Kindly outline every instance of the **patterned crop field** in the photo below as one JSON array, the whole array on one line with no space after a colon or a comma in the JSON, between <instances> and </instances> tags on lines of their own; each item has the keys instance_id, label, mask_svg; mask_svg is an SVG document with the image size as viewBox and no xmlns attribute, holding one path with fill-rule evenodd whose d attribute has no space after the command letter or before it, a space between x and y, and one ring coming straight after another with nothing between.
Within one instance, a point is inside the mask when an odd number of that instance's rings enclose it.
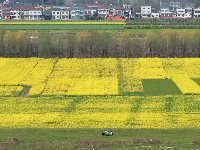
<instances>
[{"instance_id":1,"label":"patterned crop field","mask_svg":"<svg viewBox=\"0 0 200 150\"><path fill-rule=\"evenodd\" d=\"M0 96L21 96L25 97L34 96L67 96L100 95L114 95L127 96L134 95L147 96L170 95L193 94L200 94L200 73L199 69L200 63L200 59L196 58L178 58L172 59L150 58L128 59L120 59L110 58L106 59L102 58L75 59L56 59L28 58L0 58L0 68L1 72L0 77Z\"/></svg>"},{"instance_id":2,"label":"patterned crop field","mask_svg":"<svg viewBox=\"0 0 200 150\"><path fill-rule=\"evenodd\" d=\"M150 58L128 59L119 59L111 58L105 59L101 58L79 59L60 59L56 58L52 59L32 58L0 58L0 128L95 128L159 128L163 129L172 128L200 128L200 124L199 120L200 116L200 59L196 58L182 58L170 59Z\"/></svg>"},{"instance_id":3,"label":"patterned crop field","mask_svg":"<svg viewBox=\"0 0 200 150\"><path fill-rule=\"evenodd\" d=\"M27 98L11 97L4 97L0 98L0 128L154 128L158 129L181 128L200 128L200 124L199 120L200 114L200 97L197 95L182 95L180 96L150 96L146 97L140 96L107 96L73 97L61 97L57 98L47 97Z\"/></svg>"}]
</instances>

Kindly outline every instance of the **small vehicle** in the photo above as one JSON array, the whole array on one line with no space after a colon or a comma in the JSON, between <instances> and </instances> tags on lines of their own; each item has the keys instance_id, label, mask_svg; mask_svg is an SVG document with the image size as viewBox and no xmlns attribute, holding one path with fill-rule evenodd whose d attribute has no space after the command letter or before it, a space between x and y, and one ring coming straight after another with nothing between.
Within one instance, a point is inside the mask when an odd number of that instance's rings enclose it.
<instances>
[{"instance_id":1,"label":"small vehicle","mask_svg":"<svg viewBox=\"0 0 200 150\"><path fill-rule=\"evenodd\" d=\"M113 134L114 133L110 130L108 130L103 132L102 131L102 136L112 136Z\"/></svg>"}]
</instances>

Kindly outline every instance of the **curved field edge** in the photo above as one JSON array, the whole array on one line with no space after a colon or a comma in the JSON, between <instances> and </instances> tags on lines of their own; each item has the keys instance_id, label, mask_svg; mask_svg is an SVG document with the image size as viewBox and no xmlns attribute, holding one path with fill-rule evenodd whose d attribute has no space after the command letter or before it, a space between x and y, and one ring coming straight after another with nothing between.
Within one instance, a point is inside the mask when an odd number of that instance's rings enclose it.
<instances>
[{"instance_id":1,"label":"curved field edge","mask_svg":"<svg viewBox=\"0 0 200 150\"><path fill-rule=\"evenodd\" d=\"M67 129L69 128L61 129L47 129L39 128L41 129L33 128L29 129L25 128L20 128L16 129L10 128L5 129L0 129L0 145L1 149L23 150L24 149L40 150L45 149L45 150L56 149L64 149L66 150L81 149L112 150L117 150L121 149L125 150L132 149L141 149L164 150L168 149L172 150L183 149L197 149L200 144L199 133L200 135L200 129L191 128L183 129L125 129L119 128L113 130L114 136L109 137L105 137L100 134L105 130L104 128L86 129Z\"/></svg>"}]
</instances>

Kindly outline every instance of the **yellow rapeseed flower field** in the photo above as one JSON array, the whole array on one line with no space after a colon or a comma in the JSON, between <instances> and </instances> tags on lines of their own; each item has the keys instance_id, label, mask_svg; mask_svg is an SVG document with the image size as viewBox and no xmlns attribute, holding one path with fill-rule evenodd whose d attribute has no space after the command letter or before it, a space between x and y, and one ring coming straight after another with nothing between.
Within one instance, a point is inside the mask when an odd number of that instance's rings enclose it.
<instances>
[{"instance_id":1,"label":"yellow rapeseed flower field","mask_svg":"<svg viewBox=\"0 0 200 150\"><path fill-rule=\"evenodd\" d=\"M34 58L0 58L0 67L1 71L0 78L0 127L32 128L187 128L189 127L200 128L199 117L200 89L198 83L200 76L199 68L200 64L200 59L196 58L176 58L172 59L164 58L135 58L133 59L111 58L63 59L54 58L50 59ZM143 79L147 80L166 79L171 79L180 90L183 95L141 96L133 96L136 91L136 93L145 93L142 82ZM128 93L127 95L121 95L121 93ZM132 96L129 95L131 92Z\"/></svg>"},{"instance_id":2,"label":"yellow rapeseed flower field","mask_svg":"<svg viewBox=\"0 0 200 150\"><path fill-rule=\"evenodd\" d=\"M187 59L180 58L170 59L160 58L119 59L111 58L105 59L101 58L73 59L57 59L27 58L0 58L0 66L1 72L0 77L0 96L10 95L8 93L15 92L14 90L9 89L7 94L1 94L8 90L6 90L7 86L19 87L30 87L27 95L32 96L41 95L45 96L80 95L118 95L121 93L125 93L144 92L142 82L143 79L170 79L173 81L183 94L200 94L200 88L198 83L194 82L194 79L200 79L200 74L199 69L200 63L200 59L194 58L185 58ZM16 93L20 93L19 88L17 88Z\"/></svg>"},{"instance_id":3,"label":"yellow rapeseed flower field","mask_svg":"<svg viewBox=\"0 0 200 150\"><path fill-rule=\"evenodd\" d=\"M10 97L6 98L0 98L0 127L3 128L11 127L18 128L159 128L163 129L172 128L200 128L199 116L199 107L200 97L196 95L194 96L183 95L181 96L156 96L150 97L128 96L109 96L102 98L101 96L97 97L86 97L77 99L76 97L44 98L46 97L30 98L14 98Z\"/></svg>"}]
</instances>

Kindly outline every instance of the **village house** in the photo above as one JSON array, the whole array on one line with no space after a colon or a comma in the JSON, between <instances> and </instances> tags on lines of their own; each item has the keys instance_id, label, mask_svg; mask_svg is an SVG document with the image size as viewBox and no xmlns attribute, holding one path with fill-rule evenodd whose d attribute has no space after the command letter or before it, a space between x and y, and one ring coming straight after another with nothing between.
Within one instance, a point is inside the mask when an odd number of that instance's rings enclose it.
<instances>
[{"instance_id":1,"label":"village house","mask_svg":"<svg viewBox=\"0 0 200 150\"><path fill-rule=\"evenodd\" d=\"M165 18L174 18L175 16L175 15L171 10L170 12L169 6L165 5L163 6L161 6L160 9L160 18L164 19Z\"/></svg>"},{"instance_id":2,"label":"village house","mask_svg":"<svg viewBox=\"0 0 200 150\"><path fill-rule=\"evenodd\" d=\"M25 7L21 7L19 11L20 17L20 19L24 20L28 20L29 18L29 10L33 8L34 7L28 6L23 6Z\"/></svg>"},{"instance_id":3,"label":"village house","mask_svg":"<svg viewBox=\"0 0 200 150\"><path fill-rule=\"evenodd\" d=\"M3 15L2 12L3 14L3 10L1 9L6 8L8 7L5 6L0 6L0 19L3 19L2 15L3 16Z\"/></svg>"},{"instance_id":4,"label":"village house","mask_svg":"<svg viewBox=\"0 0 200 150\"><path fill-rule=\"evenodd\" d=\"M6 7L3 7L2 10L2 19L5 20L10 20L10 8Z\"/></svg>"},{"instance_id":5,"label":"village house","mask_svg":"<svg viewBox=\"0 0 200 150\"><path fill-rule=\"evenodd\" d=\"M78 5L74 5L71 9L71 19L77 20L81 20L85 19L84 9L86 7L81 5L80 6Z\"/></svg>"},{"instance_id":6,"label":"village house","mask_svg":"<svg viewBox=\"0 0 200 150\"><path fill-rule=\"evenodd\" d=\"M151 6L141 6L141 16L142 18L146 18L151 16Z\"/></svg>"},{"instance_id":7,"label":"village house","mask_svg":"<svg viewBox=\"0 0 200 150\"><path fill-rule=\"evenodd\" d=\"M10 9L10 19L18 20L21 19L20 14L20 7L13 7L11 8Z\"/></svg>"},{"instance_id":8,"label":"village house","mask_svg":"<svg viewBox=\"0 0 200 150\"><path fill-rule=\"evenodd\" d=\"M176 11L176 17L179 18L185 18L185 13L186 15L185 9L181 8L177 8Z\"/></svg>"},{"instance_id":9,"label":"village house","mask_svg":"<svg viewBox=\"0 0 200 150\"><path fill-rule=\"evenodd\" d=\"M61 10L61 14L60 12L61 16L61 18L60 16L61 20L69 20L70 18L70 10L66 8L62 9Z\"/></svg>"},{"instance_id":10,"label":"village house","mask_svg":"<svg viewBox=\"0 0 200 150\"><path fill-rule=\"evenodd\" d=\"M59 8L53 8L51 9L52 13L52 20L60 20L61 18L61 9Z\"/></svg>"},{"instance_id":11,"label":"village house","mask_svg":"<svg viewBox=\"0 0 200 150\"><path fill-rule=\"evenodd\" d=\"M124 8L122 7L117 6L113 5L110 5L109 10L109 15L112 16L124 16Z\"/></svg>"},{"instance_id":12,"label":"village house","mask_svg":"<svg viewBox=\"0 0 200 150\"><path fill-rule=\"evenodd\" d=\"M151 13L151 18L159 18L160 14L158 13Z\"/></svg>"},{"instance_id":13,"label":"village house","mask_svg":"<svg viewBox=\"0 0 200 150\"><path fill-rule=\"evenodd\" d=\"M108 16L109 16L109 8L104 6L105 7L98 7L97 12L99 17L103 19Z\"/></svg>"},{"instance_id":14,"label":"village house","mask_svg":"<svg viewBox=\"0 0 200 150\"><path fill-rule=\"evenodd\" d=\"M17 20L29 20L27 19L36 20L40 19L53 20L70 20L68 19L77 20L86 20L95 19L116 20L120 21L127 20L135 18L171 18L169 19L176 18L200 18L200 8L194 8L187 4L185 8L180 8L180 2L170 2L168 7L167 4L160 6L160 10L159 13L153 11L154 9L149 6L141 6L141 12L133 12L132 5L124 4L122 5L123 7L110 4L109 6L105 6L102 4L94 3L96 4L74 4L73 6L69 5L52 6L48 6L48 8L44 6L37 6L33 7L31 3L18 3L6 4L6 6L0 6L0 19L6 20L10 19Z\"/></svg>"},{"instance_id":15,"label":"village house","mask_svg":"<svg viewBox=\"0 0 200 150\"><path fill-rule=\"evenodd\" d=\"M194 18L200 18L200 8L196 8L195 10L194 8L194 15L193 13Z\"/></svg>"},{"instance_id":16,"label":"village house","mask_svg":"<svg viewBox=\"0 0 200 150\"><path fill-rule=\"evenodd\" d=\"M38 20L42 18L42 8L33 8L35 7L29 9L29 19L34 20Z\"/></svg>"}]
</instances>

